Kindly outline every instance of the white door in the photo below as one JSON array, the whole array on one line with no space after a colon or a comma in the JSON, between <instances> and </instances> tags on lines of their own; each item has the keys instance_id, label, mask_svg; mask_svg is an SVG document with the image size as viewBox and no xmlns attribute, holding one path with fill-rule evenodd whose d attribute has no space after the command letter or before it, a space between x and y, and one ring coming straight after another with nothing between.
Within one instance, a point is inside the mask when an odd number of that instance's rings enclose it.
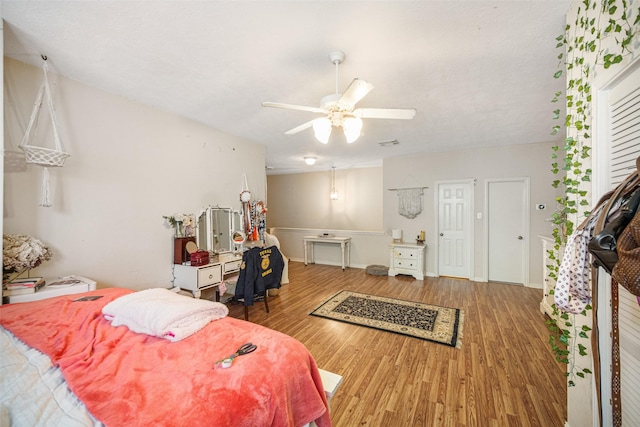
<instances>
[{"instance_id":1,"label":"white door","mask_svg":"<svg viewBox=\"0 0 640 427\"><path fill-rule=\"evenodd\" d=\"M517 178L512 180L488 180L486 189L488 237L488 280L494 281L524 284L528 284L526 278L529 239L528 232L528 180L524 178Z\"/></svg>"},{"instance_id":2,"label":"white door","mask_svg":"<svg viewBox=\"0 0 640 427\"><path fill-rule=\"evenodd\" d=\"M472 187L471 183L443 183L438 185L438 275L465 278L470 278L470 268L471 262L470 251L471 245L470 202Z\"/></svg>"}]
</instances>

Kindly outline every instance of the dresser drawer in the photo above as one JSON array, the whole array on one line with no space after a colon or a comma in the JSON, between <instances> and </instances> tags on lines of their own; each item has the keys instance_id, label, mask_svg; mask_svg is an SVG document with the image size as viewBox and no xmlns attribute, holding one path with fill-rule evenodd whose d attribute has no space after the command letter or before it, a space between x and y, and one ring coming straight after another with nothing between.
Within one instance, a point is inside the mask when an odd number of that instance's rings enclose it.
<instances>
[{"instance_id":1,"label":"dresser drawer","mask_svg":"<svg viewBox=\"0 0 640 427\"><path fill-rule=\"evenodd\" d=\"M209 264L202 267L176 264L174 267L174 277L175 275L174 286L195 292L208 287L214 286L222 281L222 268L221 264Z\"/></svg>"},{"instance_id":2,"label":"dresser drawer","mask_svg":"<svg viewBox=\"0 0 640 427\"><path fill-rule=\"evenodd\" d=\"M242 259L239 259L234 261L226 262L223 265L223 274L227 274L232 272L236 272L240 270L240 267L242 263Z\"/></svg>"},{"instance_id":3,"label":"dresser drawer","mask_svg":"<svg viewBox=\"0 0 640 427\"><path fill-rule=\"evenodd\" d=\"M213 264L215 265L210 265L203 268L199 268L197 274L198 278L197 283L198 288L203 288L213 284L220 283L222 280L222 268L220 264Z\"/></svg>"},{"instance_id":4,"label":"dresser drawer","mask_svg":"<svg viewBox=\"0 0 640 427\"><path fill-rule=\"evenodd\" d=\"M395 248L394 251L394 258L413 259L418 259L420 255L420 251L418 249L412 248Z\"/></svg>"},{"instance_id":5,"label":"dresser drawer","mask_svg":"<svg viewBox=\"0 0 640 427\"><path fill-rule=\"evenodd\" d=\"M417 269L418 265L418 261L417 260L405 259L399 259L395 258L393 264L396 269L414 270Z\"/></svg>"}]
</instances>

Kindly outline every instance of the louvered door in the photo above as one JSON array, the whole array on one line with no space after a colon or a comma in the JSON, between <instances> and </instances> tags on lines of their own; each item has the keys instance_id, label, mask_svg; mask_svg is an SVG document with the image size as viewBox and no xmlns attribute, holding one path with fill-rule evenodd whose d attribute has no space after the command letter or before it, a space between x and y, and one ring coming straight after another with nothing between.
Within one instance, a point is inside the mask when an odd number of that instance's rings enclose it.
<instances>
[{"instance_id":1,"label":"louvered door","mask_svg":"<svg viewBox=\"0 0 640 427\"><path fill-rule=\"evenodd\" d=\"M623 79L612 87L609 96L610 147L607 154L610 174L610 188L614 188L631 172L635 169L635 162L640 153L640 64L636 64L635 71L631 72ZM640 426L640 420L640 353L640 300L620 286L619 291L619 321L621 376L621 394L623 426ZM611 318L610 306L608 307L607 318ZM606 284L610 287L610 279Z\"/></svg>"}]
</instances>

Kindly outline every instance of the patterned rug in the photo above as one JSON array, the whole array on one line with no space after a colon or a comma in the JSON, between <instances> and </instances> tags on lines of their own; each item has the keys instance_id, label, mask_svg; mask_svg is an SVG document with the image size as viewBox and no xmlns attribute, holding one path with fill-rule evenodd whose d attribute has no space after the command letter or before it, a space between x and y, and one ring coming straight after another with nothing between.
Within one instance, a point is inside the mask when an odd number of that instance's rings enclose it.
<instances>
[{"instance_id":1,"label":"patterned rug","mask_svg":"<svg viewBox=\"0 0 640 427\"><path fill-rule=\"evenodd\" d=\"M405 335L459 348L461 347L463 312L458 309L377 296L349 291L340 291L312 311L311 315L327 318Z\"/></svg>"}]
</instances>

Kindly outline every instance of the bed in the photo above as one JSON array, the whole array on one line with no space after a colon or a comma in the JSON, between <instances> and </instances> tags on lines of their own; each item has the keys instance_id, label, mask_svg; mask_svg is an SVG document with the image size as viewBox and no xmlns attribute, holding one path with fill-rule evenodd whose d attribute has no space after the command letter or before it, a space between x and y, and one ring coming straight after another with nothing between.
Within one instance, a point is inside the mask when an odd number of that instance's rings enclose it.
<instances>
[{"instance_id":1,"label":"bed","mask_svg":"<svg viewBox=\"0 0 640 427\"><path fill-rule=\"evenodd\" d=\"M32 302L0 306L0 424L8 420L13 425L34 425L179 426L302 426L313 422L320 427L331 425L326 398L319 371L312 356L300 342L286 335L255 324L226 316L212 321L193 334L176 342L142 333L133 332L126 326L113 326L101 311L108 303L134 292L128 289L110 288ZM247 341L258 346L254 352L236 358L229 369L214 369L214 362L229 355Z\"/></svg>"}]
</instances>

